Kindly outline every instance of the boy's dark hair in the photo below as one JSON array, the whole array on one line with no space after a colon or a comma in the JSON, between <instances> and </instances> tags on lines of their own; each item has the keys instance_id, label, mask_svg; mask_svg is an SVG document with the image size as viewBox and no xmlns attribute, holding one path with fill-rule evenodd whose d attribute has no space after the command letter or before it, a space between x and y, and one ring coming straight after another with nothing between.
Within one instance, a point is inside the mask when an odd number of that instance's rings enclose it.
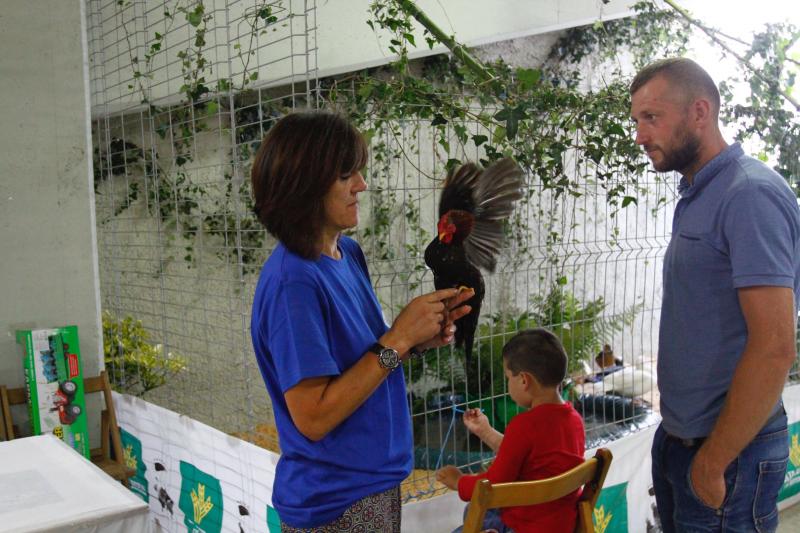
<instances>
[{"instance_id":1,"label":"boy's dark hair","mask_svg":"<svg viewBox=\"0 0 800 533\"><path fill-rule=\"evenodd\" d=\"M251 171L251 179L255 214L268 231L294 253L307 259L319 259L319 242L325 219L324 198L334 181L363 168L367 161L367 144L361 133L344 117L330 112L314 111L293 113L283 117L268 132L258 150Z\"/></svg>"},{"instance_id":2,"label":"boy's dark hair","mask_svg":"<svg viewBox=\"0 0 800 533\"><path fill-rule=\"evenodd\" d=\"M687 99L695 98L702 95L709 99L712 105L712 114L717 117L720 107L720 93L712 78L700 65L688 58L668 58L652 62L643 68L637 73L630 86L630 94L633 95L647 83L658 76L663 76L676 91L680 91Z\"/></svg>"},{"instance_id":3,"label":"boy's dark hair","mask_svg":"<svg viewBox=\"0 0 800 533\"><path fill-rule=\"evenodd\" d=\"M542 328L535 328L521 331L506 343L502 352L508 368L514 376L524 371L533 375L541 385L548 387L558 386L563 380L566 374L567 366L567 354L559 338L549 330Z\"/></svg>"}]
</instances>

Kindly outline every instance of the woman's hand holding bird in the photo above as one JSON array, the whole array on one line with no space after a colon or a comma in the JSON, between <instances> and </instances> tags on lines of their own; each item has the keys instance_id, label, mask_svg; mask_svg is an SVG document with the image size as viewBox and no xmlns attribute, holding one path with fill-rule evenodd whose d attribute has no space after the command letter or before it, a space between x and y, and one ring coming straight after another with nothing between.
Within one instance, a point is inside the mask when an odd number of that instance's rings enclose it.
<instances>
[{"instance_id":1,"label":"woman's hand holding bird","mask_svg":"<svg viewBox=\"0 0 800 533\"><path fill-rule=\"evenodd\" d=\"M472 296L474 292L455 289L442 289L415 298L409 302L396 318L389 331L380 338L379 343L396 349L403 356L413 347L422 350L443 346L452 342L455 330L454 321L468 314L471 310L470 306L462 304Z\"/></svg>"}]
</instances>

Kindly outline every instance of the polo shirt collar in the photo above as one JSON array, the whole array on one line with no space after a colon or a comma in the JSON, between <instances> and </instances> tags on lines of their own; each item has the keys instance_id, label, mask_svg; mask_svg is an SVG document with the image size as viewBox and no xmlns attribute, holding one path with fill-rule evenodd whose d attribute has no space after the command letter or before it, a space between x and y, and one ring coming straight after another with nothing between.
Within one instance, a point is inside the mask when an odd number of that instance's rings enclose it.
<instances>
[{"instance_id":1,"label":"polo shirt collar","mask_svg":"<svg viewBox=\"0 0 800 533\"><path fill-rule=\"evenodd\" d=\"M691 185L686 178L682 177L678 187L678 191L682 198L687 198L693 196L704 187L731 161L743 155L743 150L739 142L730 145L704 165L695 175Z\"/></svg>"}]
</instances>

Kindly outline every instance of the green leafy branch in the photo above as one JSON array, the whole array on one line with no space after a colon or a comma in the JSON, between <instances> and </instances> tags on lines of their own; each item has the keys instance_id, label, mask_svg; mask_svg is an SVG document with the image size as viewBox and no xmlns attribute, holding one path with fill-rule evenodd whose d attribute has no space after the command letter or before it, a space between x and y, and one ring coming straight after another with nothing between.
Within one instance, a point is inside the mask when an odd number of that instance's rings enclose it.
<instances>
[{"instance_id":1,"label":"green leafy branch","mask_svg":"<svg viewBox=\"0 0 800 533\"><path fill-rule=\"evenodd\" d=\"M152 390L165 384L167 380L184 370L187 366L187 360L181 356L170 352L164 353L163 344L153 344L150 339L150 334L144 327L141 321L128 316L120 320L115 319L107 310L102 315L104 347L104 362L113 388L121 392L141 396Z\"/></svg>"}]
</instances>

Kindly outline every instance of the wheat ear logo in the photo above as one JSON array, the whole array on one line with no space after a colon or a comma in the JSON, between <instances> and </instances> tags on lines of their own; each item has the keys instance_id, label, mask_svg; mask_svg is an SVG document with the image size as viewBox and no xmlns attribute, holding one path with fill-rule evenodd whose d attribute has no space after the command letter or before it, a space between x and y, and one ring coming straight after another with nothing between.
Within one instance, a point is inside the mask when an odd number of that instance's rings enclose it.
<instances>
[{"instance_id":1,"label":"wheat ear logo","mask_svg":"<svg viewBox=\"0 0 800 533\"><path fill-rule=\"evenodd\" d=\"M194 520L199 525L205 517L214 507L210 497L205 497L205 485L198 483L196 490L191 490L191 499L193 504Z\"/></svg>"},{"instance_id":2,"label":"wheat ear logo","mask_svg":"<svg viewBox=\"0 0 800 533\"><path fill-rule=\"evenodd\" d=\"M796 468L800 466L800 447L799 436L796 434L791 436L791 444L789 457L791 462Z\"/></svg>"},{"instance_id":3,"label":"wheat ear logo","mask_svg":"<svg viewBox=\"0 0 800 533\"><path fill-rule=\"evenodd\" d=\"M127 467L137 470L138 463L133 449L133 445L129 444L123 449L124 462Z\"/></svg>"},{"instance_id":4,"label":"wheat ear logo","mask_svg":"<svg viewBox=\"0 0 800 533\"><path fill-rule=\"evenodd\" d=\"M594 516L596 524L596 531L599 533L604 533L609 524L613 517L613 514L610 513L606 514L604 506L602 505L594 510Z\"/></svg>"}]
</instances>

